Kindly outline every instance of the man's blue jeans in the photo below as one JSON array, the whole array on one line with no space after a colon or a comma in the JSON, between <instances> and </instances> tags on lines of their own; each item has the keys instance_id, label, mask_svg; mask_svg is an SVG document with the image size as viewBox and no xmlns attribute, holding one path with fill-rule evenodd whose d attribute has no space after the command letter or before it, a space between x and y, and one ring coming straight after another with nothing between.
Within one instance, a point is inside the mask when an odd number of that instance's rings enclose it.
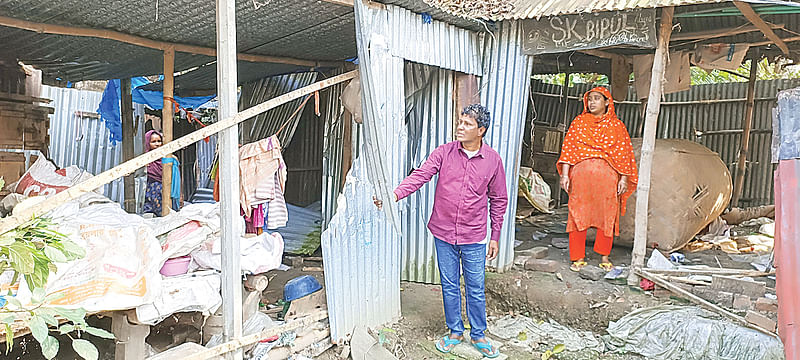
<instances>
[{"instance_id":1,"label":"man's blue jeans","mask_svg":"<svg viewBox=\"0 0 800 360\"><path fill-rule=\"evenodd\" d=\"M486 244L453 245L436 238L435 243L441 280L445 317L446 323L452 334L461 336L465 330L461 314L461 303L460 280L462 269L465 282L465 294L467 305L467 315L471 327L470 336L474 341L483 338L486 327L485 276Z\"/></svg>"}]
</instances>

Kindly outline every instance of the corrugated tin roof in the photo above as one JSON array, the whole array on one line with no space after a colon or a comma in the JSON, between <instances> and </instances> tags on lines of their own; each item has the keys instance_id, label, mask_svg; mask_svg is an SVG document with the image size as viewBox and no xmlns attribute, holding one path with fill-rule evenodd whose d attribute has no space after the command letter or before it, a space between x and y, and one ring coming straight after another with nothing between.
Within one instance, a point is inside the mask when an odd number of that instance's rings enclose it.
<instances>
[{"instance_id":1,"label":"corrugated tin roof","mask_svg":"<svg viewBox=\"0 0 800 360\"><path fill-rule=\"evenodd\" d=\"M478 18L496 21L515 19L537 19L543 17L591 12L629 10L643 8L654 8L691 5L729 3L733 6L730 0L574 0L570 1L556 0L508 0L511 6L511 10L505 13L497 14L487 14ZM427 12L437 19L461 26L466 22L475 21L443 10L435 6L436 0L429 1L423 0L383 0L382 3L397 5L416 12ZM765 4L776 4L800 6L796 1L767 0L742 0L746 2ZM463 8L472 8L476 6L473 2L463 1ZM433 2L434 6L428 5Z\"/></svg>"},{"instance_id":2,"label":"corrugated tin roof","mask_svg":"<svg viewBox=\"0 0 800 360\"><path fill-rule=\"evenodd\" d=\"M155 40L215 48L215 2L183 0L165 1L136 1L68 0L10 0L0 2L0 12L3 16L41 23L112 30ZM310 60L343 60L356 55L353 8L315 0L269 1L237 0L237 49L243 53L287 57ZM131 76L160 74L163 62L161 51L103 39L44 34L7 27L0 27L0 40L6 52L13 52L23 61L43 70L46 76L71 81L116 78ZM213 62L212 57L177 52L175 70L180 71ZM252 71L261 73L256 78L278 73L264 64L258 64Z\"/></svg>"}]
</instances>

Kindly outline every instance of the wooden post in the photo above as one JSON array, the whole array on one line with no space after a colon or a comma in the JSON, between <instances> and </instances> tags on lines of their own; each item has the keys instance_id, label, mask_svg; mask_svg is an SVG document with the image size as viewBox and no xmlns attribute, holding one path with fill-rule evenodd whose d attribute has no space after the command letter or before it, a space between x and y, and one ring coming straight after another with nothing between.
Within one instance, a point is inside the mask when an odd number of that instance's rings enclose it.
<instances>
[{"instance_id":1,"label":"wooden post","mask_svg":"<svg viewBox=\"0 0 800 360\"><path fill-rule=\"evenodd\" d=\"M747 91L745 115L743 121L743 130L740 141L740 148L733 194L731 203L734 207L739 205L740 198L743 193L744 180L746 171L746 167L747 157L749 150L750 135L751 131L754 112L755 84L756 84L758 69L758 55L751 60L751 66Z\"/></svg>"},{"instance_id":2,"label":"wooden post","mask_svg":"<svg viewBox=\"0 0 800 360\"><path fill-rule=\"evenodd\" d=\"M635 222L635 234L631 265L633 269L641 269L644 264L646 251L648 224L648 205L653 154L656 136L657 121L659 116L664 74L666 65L668 47L671 34L674 9L673 7L662 8L658 44L655 53L645 118L644 133L639 168L639 179L637 191ZM629 285L638 285L639 278L635 271L631 271L627 281Z\"/></svg>"},{"instance_id":3,"label":"wooden post","mask_svg":"<svg viewBox=\"0 0 800 360\"><path fill-rule=\"evenodd\" d=\"M564 127L560 130L562 134L561 141L562 146L568 128L567 124L568 120L568 100L569 102L568 92L571 75L569 71L565 73L565 77L564 81L562 85L562 92L560 101L563 106L562 118L561 125ZM557 208L561 208L563 194L562 196L560 186L557 197ZM533 137L531 140L531 151L533 154Z\"/></svg>"},{"instance_id":4,"label":"wooden post","mask_svg":"<svg viewBox=\"0 0 800 360\"><path fill-rule=\"evenodd\" d=\"M121 109L122 131L122 152L123 162L130 160L134 157L134 142L135 136L133 116L133 107L131 94L130 90L131 86L131 78L125 78L121 80ZM126 212L135 214L136 210L134 174L129 174L124 177L123 181L124 187L124 208Z\"/></svg>"},{"instance_id":5,"label":"wooden post","mask_svg":"<svg viewBox=\"0 0 800 360\"><path fill-rule=\"evenodd\" d=\"M240 258L240 236L236 219L240 216L239 191L238 127L234 126L222 131L220 138L220 197L222 238L221 239L222 290L223 302L223 340L227 342L240 339L242 335L242 280ZM217 42L217 91L219 102L219 118L228 118L237 114L237 78L235 0L216 0ZM244 357L241 348L226 354L226 358L240 360Z\"/></svg>"},{"instance_id":6,"label":"wooden post","mask_svg":"<svg viewBox=\"0 0 800 360\"><path fill-rule=\"evenodd\" d=\"M163 136L162 143L166 144L173 140L173 105L171 101L173 97L174 81L174 59L175 53L173 47L169 47L164 52L164 62L163 67L164 73L163 90L162 129ZM172 204L171 195L172 169L172 165L164 165L162 175L162 216L169 214ZM172 153L164 157L172 157Z\"/></svg>"},{"instance_id":7,"label":"wooden post","mask_svg":"<svg viewBox=\"0 0 800 360\"><path fill-rule=\"evenodd\" d=\"M337 192L343 190L346 180L346 176L351 167L353 155L352 146L352 121L353 123L352 115L349 111L345 110L342 116L343 125L342 146L342 172L341 181L337 190Z\"/></svg>"}]
</instances>

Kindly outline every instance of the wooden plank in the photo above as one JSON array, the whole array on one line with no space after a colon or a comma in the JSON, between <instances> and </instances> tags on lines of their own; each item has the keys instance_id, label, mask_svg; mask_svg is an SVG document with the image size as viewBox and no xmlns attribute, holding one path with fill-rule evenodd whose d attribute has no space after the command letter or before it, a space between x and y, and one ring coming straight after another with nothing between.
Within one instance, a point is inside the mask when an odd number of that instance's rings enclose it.
<instances>
[{"instance_id":1,"label":"wooden plank","mask_svg":"<svg viewBox=\"0 0 800 360\"><path fill-rule=\"evenodd\" d=\"M190 355L182 358L182 360L205 360L217 356L228 353L232 351L255 343L259 341L276 335L310 326L315 323L328 318L328 312L325 310L321 310L306 317L289 322L283 325L267 329L255 334L239 338L219 345L200 353Z\"/></svg>"},{"instance_id":2,"label":"wooden plank","mask_svg":"<svg viewBox=\"0 0 800 360\"><path fill-rule=\"evenodd\" d=\"M742 135L740 138L740 148L733 194L731 204L735 207L739 205L740 198L743 192L744 180L746 169L747 156L749 151L750 137L752 126L754 111L755 85L756 84L758 69L758 58L756 55L751 61L751 66L748 83L745 107L745 115L742 121L743 127Z\"/></svg>"},{"instance_id":3,"label":"wooden plank","mask_svg":"<svg viewBox=\"0 0 800 360\"><path fill-rule=\"evenodd\" d=\"M252 117L265 112L278 106L339 83L353 79L359 70L355 70L326 79L268 100L262 103L237 113L233 116L199 129L157 149L143 154L106 171L55 195L47 201L21 212L17 215L0 219L0 235L24 223L35 214L42 214L52 210L59 206L84 194L100 187L118 178L131 173L153 161L173 152L186 147L200 140L236 125Z\"/></svg>"},{"instance_id":4,"label":"wooden plank","mask_svg":"<svg viewBox=\"0 0 800 360\"><path fill-rule=\"evenodd\" d=\"M777 335L765 329L751 323L747 321L743 318L723 308L709 302L675 285L664 279L659 275L647 272L647 271L639 269L634 269L634 272L639 276L641 276L650 280L656 284L699 305L726 317L743 326L760 331L766 334L777 338Z\"/></svg>"},{"instance_id":5,"label":"wooden plank","mask_svg":"<svg viewBox=\"0 0 800 360\"><path fill-rule=\"evenodd\" d=\"M173 140L173 108L174 74L174 64L175 54L174 47L169 47L163 51L163 67L164 79L162 84L163 92L162 125L163 144L167 144ZM162 199L161 203L162 207L162 216L166 216L170 213L172 206L171 192L172 178L172 165L163 166L162 173ZM163 157L166 158L172 158L171 153Z\"/></svg>"},{"instance_id":6,"label":"wooden plank","mask_svg":"<svg viewBox=\"0 0 800 360\"><path fill-rule=\"evenodd\" d=\"M734 1L735 5L746 18L754 25L770 40L778 46L785 55L789 55L789 51L788 47L784 41L776 35L772 29L752 8L748 3L738 1Z\"/></svg>"},{"instance_id":7,"label":"wooden plank","mask_svg":"<svg viewBox=\"0 0 800 360\"><path fill-rule=\"evenodd\" d=\"M238 127L234 126L224 130L219 136L220 144L220 181L221 251L222 285L223 341L234 341L240 339L243 333L242 292L240 236L236 220L240 217L239 188L239 181ZM217 0L216 22L217 56L217 90L219 102L218 110L221 119L235 115L237 111L237 92L236 31L236 0ZM243 355L242 347L236 347L226 354L226 359L242 360Z\"/></svg>"},{"instance_id":8,"label":"wooden plank","mask_svg":"<svg viewBox=\"0 0 800 360\"><path fill-rule=\"evenodd\" d=\"M50 99L23 95L8 93L0 93L0 101L7 100L18 102L43 103L49 103L53 100Z\"/></svg>"},{"instance_id":9,"label":"wooden plank","mask_svg":"<svg viewBox=\"0 0 800 360\"><path fill-rule=\"evenodd\" d=\"M658 116L660 111L660 104L663 87L663 80L669 43L672 31L674 7L662 8L658 44L655 53L649 93L647 100L643 140L639 168L639 178L637 190L635 222L635 231L631 265L635 269L641 269L644 264L644 259L646 252L648 217L648 205L651 173ZM639 280L636 271L631 271L627 281L629 285L638 284Z\"/></svg>"},{"instance_id":10,"label":"wooden plank","mask_svg":"<svg viewBox=\"0 0 800 360\"><path fill-rule=\"evenodd\" d=\"M159 41L106 29L98 29L40 23L0 16L0 25L42 33L86 37L90 37L113 40L163 51L172 46L175 51L216 57L216 49L199 46ZM312 67L341 67L345 62L325 61L313 61L283 57L238 53L237 59L250 62L261 62L285 64Z\"/></svg>"}]
</instances>

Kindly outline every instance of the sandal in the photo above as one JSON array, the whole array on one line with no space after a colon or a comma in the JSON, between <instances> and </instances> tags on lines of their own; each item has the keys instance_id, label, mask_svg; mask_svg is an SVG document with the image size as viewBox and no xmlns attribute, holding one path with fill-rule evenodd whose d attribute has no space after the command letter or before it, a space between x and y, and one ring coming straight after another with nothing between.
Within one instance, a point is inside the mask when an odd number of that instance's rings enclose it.
<instances>
[{"instance_id":1,"label":"sandal","mask_svg":"<svg viewBox=\"0 0 800 360\"><path fill-rule=\"evenodd\" d=\"M487 358L497 358L500 354L499 349L494 349L490 341L486 338L486 342L472 342L473 347L475 347L481 354Z\"/></svg>"},{"instance_id":2,"label":"sandal","mask_svg":"<svg viewBox=\"0 0 800 360\"><path fill-rule=\"evenodd\" d=\"M588 265L585 261L581 260L571 263L573 264L570 266L570 270L574 271L575 272L579 272L580 270Z\"/></svg>"},{"instance_id":3,"label":"sandal","mask_svg":"<svg viewBox=\"0 0 800 360\"><path fill-rule=\"evenodd\" d=\"M436 349L441 352L447 354L451 352L454 347L462 342L462 339L458 338L456 339L450 338L450 335L444 335L443 338L436 342Z\"/></svg>"},{"instance_id":4,"label":"sandal","mask_svg":"<svg viewBox=\"0 0 800 360\"><path fill-rule=\"evenodd\" d=\"M608 262L604 262L599 264L599 267L608 272L614 269L614 265L612 263Z\"/></svg>"}]
</instances>

